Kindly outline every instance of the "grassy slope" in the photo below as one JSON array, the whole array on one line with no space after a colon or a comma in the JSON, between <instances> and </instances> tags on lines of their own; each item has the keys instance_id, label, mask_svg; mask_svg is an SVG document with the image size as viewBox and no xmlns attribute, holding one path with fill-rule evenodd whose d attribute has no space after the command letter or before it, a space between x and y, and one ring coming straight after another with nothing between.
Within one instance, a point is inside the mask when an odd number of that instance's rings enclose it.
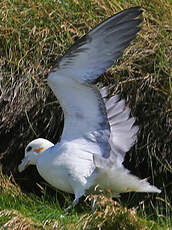
<instances>
[{"instance_id":1,"label":"grassy slope","mask_svg":"<svg viewBox=\"0 0 172 230\"><path fill-rule=\"evenodd\" d=\"M46 93L44 81L44 77L50 68L55 57L62 52L73 43L74 39L81 36L99 22L116 12L128 7L138 5L145 7L143 32L141 32L136 41L128 50L117 66L111 69L109 73L116 73L120 80L119 88L122 90L126 83L126 79L122 75L128 75L132 83L141 79L146 81L153 82L158 79L161 86L157 88L150 83L149 87L152 87L163 95L169 103L172 91L170 73L170 35L171 27L170 2L166 0L152 1L148 4L147 1L119 1L115 0L111 1L106 0L82 1L67 0L60 3L49 0L27 1L22 0L10 1L5 0L0 2L0 44L3 44L0 48L1 57L0 61L0 65L2 69L1 92L1 100L3 94L3 99L7 100L13 110L10 112L14 115L6 122L13 122L16 116L28 108L32 103L32 94L33 90L37 89L42 97L46 97ZM7 178L2 177L0 180L0 223L1 229L22 229L84 229L98 229L100 226L103 229L112 229L112 225L115 229L167 229L167 225L169 220L164 217L158 217L156 223L152 221L148 221L143 210L142 214L142 218L137 217L134 211L123 208L117 204L113 206L110 200L102 199L101 205L100 209L92 213L88 210L78 212L75 210L63 218L59 218L64 212L59 208L57 199L54 201L52 197L44 195L40 198L32 194L24 195L16 185L12 185ZM154 61L153 70L145 60ZM105 75L103 82L113 85L113 80L109 82ZM163 202L167 209L171 209L171 204L167 202ZM137 79L134 78L135 74L139 76ZM172 111L169 108L168 115ZM167 165L169 172L171 169Z\"/></svg>"},{"instance_id":2,"label":"grassy slope","mask_svg":"<svg viewBox=\"0 0 172 230\"><path fill-rule=\"evenodd\" d=\"M159 223L151 220L147 217L138 217L136 214L136 210L132 209L128 209L121 206L120 203L112 201L112 200L103 196L103 194L98 197L94 196L94 200L95 199L99 198L99 207L95 211L91 211L85 203L85 207L80 211L74 209L68 214L63 211L59 206L58 200L56 200L46 194L42 195L40 198L33 194L25 194L21 192L20 188L16 185L12 184L8 179L1 175L0 180L1 191L0 196L0 229L28 229L47 229L45 230L54 229L78 229L76 230L83 229L104 229L108 230L112 229L130 230L163 229L167 229L167 221L159 217L158 221ZM89 199L93 199L90 195Z\"/></svg>"}]
</instances>

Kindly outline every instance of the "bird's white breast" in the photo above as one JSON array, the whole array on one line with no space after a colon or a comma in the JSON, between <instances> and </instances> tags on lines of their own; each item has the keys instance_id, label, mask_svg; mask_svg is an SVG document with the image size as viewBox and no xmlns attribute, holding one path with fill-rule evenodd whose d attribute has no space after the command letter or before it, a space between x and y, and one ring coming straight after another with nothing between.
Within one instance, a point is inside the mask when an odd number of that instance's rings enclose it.
<instances>
[{"instance_id":1,"label":"bird's white breast","mask_svg":"<svg viewBox=\"0 0 172 230\"><path fill-rule=\"evenodd\" d=\"M59 148L55 147L49 149L41 154L38 160L37 164L37 168L40 175L50 184L56 188L69 193L74 193L72 181L78 181L83 185L87 183L86 178L87 177L92 173L93 169L92 155L85 152L80 151L78 146L72 143L68 143L66 144L65 144Z\"/></svg>"}]
</instances>

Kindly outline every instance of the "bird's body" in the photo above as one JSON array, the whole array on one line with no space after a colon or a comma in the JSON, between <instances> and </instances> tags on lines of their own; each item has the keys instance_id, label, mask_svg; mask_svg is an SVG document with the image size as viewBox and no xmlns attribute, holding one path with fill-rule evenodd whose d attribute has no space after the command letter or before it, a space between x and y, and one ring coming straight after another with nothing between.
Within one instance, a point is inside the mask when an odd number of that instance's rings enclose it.
<instances>
[{"instance_id":1,"label":"bird's body","mask_svg":"<svg viewBox=\"0 0 172 230\"><path fill-rule=\"evenodd\" d=\"M38 171L43 178L49 183L55 187L63 191L70 193L74 193L74 185L77 180L80 186L87 186L87 181L88 177L92 174L94 170L93 159L92 155L77 148L78 144L76 140L76 144L68 142L61 143L57 146L52 147L50 151L49 149L39 156L37 163L37 167Z\"/></svg>"},{"instance_id":2,"label":"bird's body","mask_svg":"<svg viewBox=\"0 0 172 230\"><path fill-rule=\"evenodd\" d=\"M141 180L135 176L130 174L128 170L121 164L124 160L125 154L133 145L136 139L138 127L133 125L136 119L130 117L130 110L125 107L125 100L119 100L118 94L108 99L106 87L100 90L92 84L95 79L109 67L122 53L136 35L140 28L139 25L142 20L138 17L141 13L140 7L134 7L116 14L99 25L82 38L67 51L57 62L48 76L48 83L58 100L63 109L64 115L64 128L60 142L55 145L44 139L37 139L28 144L25 151L25 157L19 167L19 171L23 170L30 164L35 164L41 176L49 183L53 186L63 191L75 194L75 198L74 203L77 203L80 197L86 193L94 189L98 184L104 189L110 189L113 196L117 196L122 192L136 191L139 192L160 192L160 190L150 184L145 180Z\"/></svg>"}]
</instances>

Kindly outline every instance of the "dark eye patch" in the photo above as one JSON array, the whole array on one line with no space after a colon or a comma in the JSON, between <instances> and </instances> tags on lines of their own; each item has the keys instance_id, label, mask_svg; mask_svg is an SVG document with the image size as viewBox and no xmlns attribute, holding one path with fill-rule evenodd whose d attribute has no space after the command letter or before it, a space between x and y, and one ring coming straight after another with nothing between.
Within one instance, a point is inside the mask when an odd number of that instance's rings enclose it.
<instances>
[{"instance_id":1,"label":"dark eye patch","mask_svg":"<svg viewBox=\"0 0 172 230\"><path fill-rule=\"evenodd\" d=\"M30 146L28 146L26 150L26 152L28 152L32 150L32 147Z\"/></svg>"}]
</instances>

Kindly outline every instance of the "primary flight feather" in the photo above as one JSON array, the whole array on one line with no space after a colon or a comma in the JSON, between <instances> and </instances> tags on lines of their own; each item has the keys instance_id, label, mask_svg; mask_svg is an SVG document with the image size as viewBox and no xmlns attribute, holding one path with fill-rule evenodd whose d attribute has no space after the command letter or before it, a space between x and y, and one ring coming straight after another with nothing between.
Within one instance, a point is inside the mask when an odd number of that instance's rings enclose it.
<instances>
[{"instance_id":1,"label":"primary flight feather","mask_svg":"<svg viewBox=\"0 0 172 230\"><path fill-rule=\"evenodd\" d=\"M112 16L89 32L66 51L64 55L58 59L48 76L48 84L56 96L64 112L64 128L60 142L55 145L48 141L42 138L37 139L28 144L25 150L25 156L18 168L22 172L29 164L35 164L41 176L49 183L60 190L75 194L74 205L78 202L80 197L87 192L91 192L99 184L102 188L111 190L113 196L118 196L120 193L132 191L143 192L161 192L156 187L149 184L146 180L142 180L131 174L123 165L125 154L133 145L136 139L138 127L134 125L135 119L130 117L130 110L125 108L125 101L119 99L118 95L112 97L107 100L107 89L104 88L100 90L93 84L94 80L115 62L117 58L121 56L124 50L136 36L137 33L140 29L140 24L142 20L140 16L142 12L141 7L132 7Z\"/></svg>"}]
</instances>

